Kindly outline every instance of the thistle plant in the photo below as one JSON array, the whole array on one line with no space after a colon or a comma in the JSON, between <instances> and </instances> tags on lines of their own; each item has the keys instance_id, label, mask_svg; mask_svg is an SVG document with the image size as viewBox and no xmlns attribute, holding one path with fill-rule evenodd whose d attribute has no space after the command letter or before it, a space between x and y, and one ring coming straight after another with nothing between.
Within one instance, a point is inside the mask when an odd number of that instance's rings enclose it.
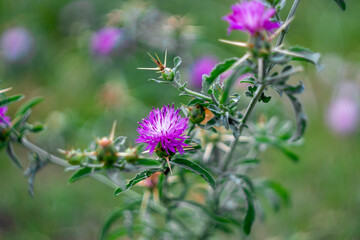
<instances>
[{"instance_id":1,"label":"thistle plant","mask_svg":"<svg viewBox=\"0 0 360 240\"><path fill-rule=\"evenodd\" d=\"M217 239L230 235L237 237L250 234L254 222L257 217L265 214L265 206L271 206L276 210L289 202L289 194L284 186L276 181L252 176L250 170L260 165L259 154L270 147L277 148L293 161L298 161L297 155L291 151L291 147L300 144L306 127L306 117L297 95L304 91L304 85L301 81L295 85L289 84L289 80L303 69L297 62L309 62L321 70L320 55L300 46L289 47L283 42L301 0L294 0L285 21L279 18L286 1L266 0L251 0L237 3L231 7L231 13L223 18L229 25L228 32L241 31L248 34L248 43L221 39L219 44L228 44L246 49L246 54L219 62L209 73L202 76L201 92L188 88L188 82L181 78L180 69L182 59L176 56L171 67L167 64L167 50L163 62L157 55L149 57L157 66L139 69L155 70L158 77L149 80L174 87L189 101L179 106L166 102L162 108L154 108L138 123L136 143L129 143L124 136L116 136L116 123L108 136L98 138L85 149L58 150L63 157L52 155L28 140L27 133L43 131L44 127L40 124L30 124L28 120L33 107L41 102L42 98L34 98L22 105L14 116L6 116L8 106L12 108L12 103L21 100L23 95L7 96L8 89L1 90L0 111L0 141L11 160L21 169L22 165L13 148L14 143L21 145L29 151L31 164L25 172L29 179L29 192L34 195L33 186L36 173L48 163L59 164L74 173L68 182L73 183L88 176L114 188L114 197L125 197L126 203L110 213L100 230L99 239L119 239L126 235L135 239ZM254 118L253 112L257 104L266 104L273 100L269 93L273 89L280 97L286 96L291 103L295 113L295 131L288 120L280 120L274 116ZM246 92L239 92L235 85L239 78L249 85ZM110 39L107 48L95 50L101 55L110 52L116 39ZM147 190L141 195L136 189L140 186ZM341 0L337 2L344 10L346 4Z\"/></svg>"}]
</instances>

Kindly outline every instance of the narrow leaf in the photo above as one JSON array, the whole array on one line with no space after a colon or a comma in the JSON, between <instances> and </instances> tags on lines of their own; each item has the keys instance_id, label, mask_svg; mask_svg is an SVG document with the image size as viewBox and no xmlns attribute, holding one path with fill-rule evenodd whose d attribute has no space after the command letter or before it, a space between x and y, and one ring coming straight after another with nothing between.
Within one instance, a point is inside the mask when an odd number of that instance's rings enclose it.
<instances>
[{"instance_id":1,"label":"narrow leaf","mask_svg":"<svg viewBox=\"0 0 360 240\"><path fill-rule=\"evenodd\" d=\"M290 52L286 51L285 50L285 54L291 56L292 60L299 61L303 61L313 63L320 72L323 68L323 65L320 64L320 59L321 55L319 53L315 53L308 49L303 47L298 46L294 46L289 49Z\"/></svg>"},{"instance_id":2,"label":"narrow leaf","mask_svg":"<svg viewBox=\"0 0 360 240\"><path fill-rule=\"evenodd\" d=\"M13 102L19 101L19 100L23 99L24 95L15 95L4 99L0 101L0 106L3 106L9 104Z\"/></svg>"},{"instance_id":3,"label":"narrow leaf","mask_svg":"<svg viewBox=\"0 0 360 240\"><path fill-rule=\"evenodd\" d=\"M86 167L84 168L83 168L79 170L74 174L73 174L69 180L69 183L72 183L77 181L87 176L88 176L93 173L100 170L99 168L94 168L96 169L92 168Z\"/></svg>"},{"instance_id":4,"label":"narrow leaf","mask_svg":"<svg viewBox=\"0 0 360 240\"><path fill-rule=\"evenodd\" d=\"M153 168L155 169L150 169L143 171L139 173L132 179L131 179L125 187L125 189L123 189L120 187L115 190L114 195L115 196L117 196L124 191L128 190L129 189L136 184L145 179L151 176L153 173L161 171L163 169L157 168Z\"/></svg>"},{"instance_id":5,"label":"narrow leaf","mask_svg":"<svg viewBox=\"0 0 360 240\"><path fill-rule=\"evenodd\" d=\"M136 201L126 204L122 207L111 212L105 219L100 231L99 239L102 240L106 240L107 238L108 233L113 223L122 216L124 211L127 210L128 210L141 203L141 200L136 200Z\"/></svg>"},{"instance_id":6,"label":"narrow leaf","mask_svg":"<svg viewBox=\"0 0 360 240\"><path fill-rule=\"evenodd\" d=\"M248 235L250 234L252 225L255 219L255 211L252 194L251 193L248 189L244 188L243 189L245 196L247 205L246 214L244 220L244 224L243 228L245 233Z\"/></svg>"},{"instance_id":7,"label":"narrow leaf","mask_svg":"<svg viewBox=\"0 0 360 240\"><path fill-rule=\"evenodd\" d=\"M152 159L137 159L135 163L133 164L137 165L152 166L158 166L162 163L160 161Z\"/></svg>"},{"instance_id":8,"label":"narrow leaf","mask_svg":"<svg viewBox=\"0 0 360 240\"><path fill-rule=\"evenodd\" d=\"M23 168L19 159L14 151L14 150L11 143L9 142L7 145L6 152L9 157L12 161L18 168L23 169Z\"/></svg>"},{"instance_id":9,"label":"narrow leaf","mask_svg":"<svg viewBox=\"0 0 360 240\"><path fill-rule=\"evenodd\" d=\"M214 189L216 184L215 181L209 172L199 165L193 162L186 159L178 158L170 161L172 163L180 167L184 168L193 172L205 179L208 184Z\"/></svg>"},{"instance_id":10,"label":"narrow leaf","mask_svg":"<svg viewBox=\"0 0 360 240\"><path fill-rule=\"evenodd\" d=\"M31 99L30 100L21 106L15 115L17 117L22 115L28 111L30 109L44 100L44 98L40 97L36 97Z\"/></svg>"},{"instance_id":11,"label":"narrow leaf","mask_svg":"<svg viewBox=\"0 0 360 240\"><path fill-rule=\"evenodd\" d=\"M303 110L302 106L300 102L297 98L290 94L287 94L293 106L295 112L296 120L296 124L297 128L290 140L293 141L295 141L301 138L303 135L305 131L307 123L307 118Z\"/></svg>"},{"instance_id":12,"label":"narrow leaf","mask_svg":"<svg viewBox=\"0 0 360 240\"><path fill-rule=\"evenodd\" d=\"M209 75L203 75L202 90L202 92L206 94L206 93L209 94L209 90L211 86L218 77L232 66L238 59L234 58L230 59L228 59L216 65L212 70Z\"/></svg>"},{"instance_id":13,"label":"narrow leaf","mask_svg":"<svg viewBox=\"0 0 360 240\"><path fill-rule=\"evenodd\" d=\"M346 9L346 5L344 0L335 0L335 1L344 12Z\"/></svg>"}]
</instances>

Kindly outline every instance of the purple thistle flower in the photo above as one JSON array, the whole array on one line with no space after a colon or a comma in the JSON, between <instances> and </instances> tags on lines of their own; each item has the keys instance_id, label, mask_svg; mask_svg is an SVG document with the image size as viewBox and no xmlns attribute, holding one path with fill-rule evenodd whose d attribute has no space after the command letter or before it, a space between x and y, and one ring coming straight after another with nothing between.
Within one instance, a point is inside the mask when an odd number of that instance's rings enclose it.
<instances>
[{"instance_id":1,"label":"purple thistle flower","mask_svg":"<svg viewBox=\"0 0 360 240\"><path fill-rule=\"evenodd\" d=\"M105 56L111 54L119 45L123 36L123 32L121 29L114 27L106 27L93 34L91 41L91 48L93 53L97 55L100 55Z\"/></svg>"},{"instance_id":2,"label":"purple thistle flower","mask_svg":"<svg viewBox=\"0 0 360 240\"><path fill-rule=\"evenodd\" d=\"M349 134L353 132L358 127L359 119L359 106L356 101L348 97L340 97L333 101L328 110L327 117L327 121L329 126L335 133L342 134Z\"/></svg>"},{"instance_id":3,"label":"purple thistle flower","mask_svg":"<svg viewBox=\"0 0 360 240\"><path fill-rule=\"evenodd\" d=\"M218 62L216 58L211 56L204 56L204 57L197 59L194 63L191 69L190 79L193 86L199 89L201 89L202 85L202 76L205 74L209 74L214 67L217 63Z\"/></svg>"},{"instance_id":4,"label":"purple thistle flower","mask_svg":"<svg viewBox=\"0 0 360 240\"><path fill-rule=\"evenodd\" d=\"M270 8L266 9L265 5L261 2L256 0L249 1L244 1L240 3L237 3L230 8L234 11L222 19L229 23L228 34L233 30L239 30L245 32L249 32L252 36L262 31L271 31L280 27L280 22L272 22L271 18L275 15L276 11L274 8Z\"/></svg>"},{"instance_id":5,"label":"purple thistle flower","mask_svg":"<svg viewBox=\"0 0 360 240\"><path fill-rule=\"evenodd\" d=\"M10 62L16 62L26 58L31 54L34 42L32 37L28 30L22 27L17 27L6 30L3 34L1 40L0 47L3 54L4 58Z\"/></svg>"},{"instance_id":6,"label":"purple thistle flower","mask_svg":"<svg viewBox=\"0 0 360 240\"><path fill-rule=\"evenodd\" d=\"M173 105L172 107L168 106L163 106L160 110L159 108L155 109L155 108L149 113L147 117L140 122L137 130L140 135L136 141L138 143L147 143L146 151L147 149L151 155L156 150L156 146L160 143L162 147L169 155L173 152L179 151L182 155L184 152L183 146L188 146L183 142L187 137L185 131L188 126L188 118L181 117L179 113L180 109L175 110Z\"/></svg>"},{"instance_id":7,"label":"purple thistle flower","mask_svg":"<svg viewBox=\"0 0 360 240\"><path fill-rule=\"evenodd\" d=\"M6 124L4 125L9 125L11 120L10 117L9 117L5 115L8 109L8 107L6 106L2 107L0 107L0 116L1 116L0 120L0 124L2 125Z\"/></svg>"}]
</instances>

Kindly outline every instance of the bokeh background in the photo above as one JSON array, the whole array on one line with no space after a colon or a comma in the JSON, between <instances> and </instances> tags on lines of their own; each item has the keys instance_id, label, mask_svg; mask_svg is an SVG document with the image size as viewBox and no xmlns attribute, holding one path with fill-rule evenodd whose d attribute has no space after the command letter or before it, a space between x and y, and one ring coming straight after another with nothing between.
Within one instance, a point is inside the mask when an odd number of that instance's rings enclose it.
<instances>
[{"instance_id":1,"label":"bokeh background","mask_svg":"<svg viewBox=\"0 0 360 240\"><path fill-rule=\"evenodd\" d=\"M157 52L161 59L167 47L170 59L177 55L183 57L182 78L189 80L193 88L197 87L195 67L200 65L204 70L215 61L243 54L244 50L221 44L218 39L246 40L246 36L241 33L233 33L227 37L227 24L220 18L228 13L233 1L225 0L189 0L119 1L81 0L77 1L1 0L0 5L0 70L1 88L13 87L12 93L24 93L26 97L43 96L46 100L35 108L30 121L45 122L48 130L30 138L52 152L73 147L83 148L97 136L107 136L114 120L118 121L117 134L128 136L128 145L134 144L137 123L153 108L172 103L179 104L187 98L177 96L176 90L168 86L147 81L155 73L137 70L136 67L153 67L145 51ZM306 72L300 76L307 88L302 100L309 119L304 145L294 150L302 157L299 163L290 162L278 152L270 150L262 155L263 164L256 174L276 179L292 192L292 205L276 213L270 212L264 221L257 220L249 239L360 239L360 139L359 128L360 52L359 1L347 1L348 9L343 13L332 0L302 1L286 40L287 45L301 45L322 53L325 70L319 73L311 66L304 66ZM66 182L71 175L58 166L48 166L37 175L35 186L35 198L31 198L27 191L27 180L2 152L0 160L0 239L97 239L97 232L105 216L113 208L122 204L124 199L112 197L112 189L91 179L86 179L71 185ZM287 101L277 98L275 92L270 92L274 97L271 104L256 108L268 117L276 116L293 120L292 111ZM16 111L16 104L9 108L10 115ZM25 152L22 156L24 166L28 166ZM291 5L289 0L283 17ZM239 86L239 91L245 91L244 86Z\"/></svg>"}]
</instances>

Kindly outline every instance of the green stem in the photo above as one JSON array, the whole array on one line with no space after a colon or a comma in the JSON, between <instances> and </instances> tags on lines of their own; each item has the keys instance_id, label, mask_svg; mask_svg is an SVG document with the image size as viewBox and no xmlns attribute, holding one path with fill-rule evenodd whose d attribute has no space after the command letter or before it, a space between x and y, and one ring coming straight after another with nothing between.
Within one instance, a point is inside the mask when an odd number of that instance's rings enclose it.
<instances>
[{"instance_id":1,"label":"green stem","mask_svg":"<svg viewBox=\"0 0 360 240\"><path fill-rule=\"evenodd\" d=\"M229 152L226 153L222 162L224 163L222 169L224 171L226 170L231 160L231 158L235 148L238 141L241 136L243 129L250 114L255 106L257 102L255 99L257 97L259 98L261 95L266 86L262 84L261 84L256 92L254 97L249 104L245 113L243 119L239 128L239 137L237 138L231 143ZM293 18L298 7L300 2L300 0L294 0L293 4L291 8L287 17L287 21ZM290 25L289 25L281 32L276 44L276 47L280 46L283 42L284 40ZM275 65L273 64L271 65L270 65L265 74L267 75L270 71ZM265 77L267 76L262 76ZM258 81L261 82L263 81Z\"/></svg>"},{"instance_id":2,"label":"green stem","mask_svg":"<svg viewBox=\"0 0 360 240\"><path fill-rule=\"evenodd\" d=\"M186 88L185 87L183 91L194 96L198 97L210 102L211 101L213 100L211 98L206 96L202 94L191 90Z\"/></svg>"},{"instance_id":3,"label":"green stem","mask_svg":"<svg viewBox=\"0 0 360 240\"><path fill-rule=\"evenodd\" d=\"M259 65L258 74L258 80L261 84L259 84L254 96L251 100L244 114L240 124L239 127L239 137L235 139L232 143L230 147L230 149L225 155L223 162L222 170L225 171L227 170L229 163L230 165L232 155L234 151L236 145L239 139L242 134L244 128L256 104L259 100L266 86L266 85L261 83L263 82L263 69L262 58L257 61L259 62L258 67Z\"/></svg>"}]
</instances>

